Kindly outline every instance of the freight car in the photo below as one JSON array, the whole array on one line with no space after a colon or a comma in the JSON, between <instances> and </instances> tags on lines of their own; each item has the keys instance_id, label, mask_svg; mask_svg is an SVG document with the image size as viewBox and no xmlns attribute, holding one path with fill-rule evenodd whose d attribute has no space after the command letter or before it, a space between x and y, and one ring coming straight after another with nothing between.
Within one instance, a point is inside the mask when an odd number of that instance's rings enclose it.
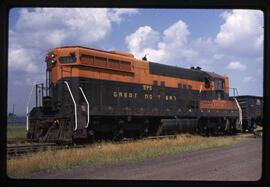
<instances>
[{"instance_id":1,"label":"freight car","mask_svg":"<svg viewBox=\"0 0 270 187\"><path fill-rule=\"evenodd\" d=\"M236 98L238 101L242 110L242 131L245 132L253 132L257 125L258 125L262 126L263 112L263 99L262 97L247 95L242 95L240 96L236 96Z\"/></svg>"},{"instance_id":2,"label":"freight car","mask_svg":"<svg viewBox=\"0 0 270 187\"><path fill-rule=\"evenodd\" d=\"M106 51L78 46L66 46L49 50L45 60L47 65L46 74L46 84L35 84L36 94L36 105L27 116L27 137L32 140L46 142L69 142L102 139L120 139L124 137L131 137L138 138L144 136L188 131L203 134L215 134L234 133L241 128L241 109L237 99L229 97L229 78L212 72L203 71L198 67L193 67L189 69L177 67L151 62L144 58L142 60L134 58L133 54L117 51Z\"/></svg>"}]
</instances>

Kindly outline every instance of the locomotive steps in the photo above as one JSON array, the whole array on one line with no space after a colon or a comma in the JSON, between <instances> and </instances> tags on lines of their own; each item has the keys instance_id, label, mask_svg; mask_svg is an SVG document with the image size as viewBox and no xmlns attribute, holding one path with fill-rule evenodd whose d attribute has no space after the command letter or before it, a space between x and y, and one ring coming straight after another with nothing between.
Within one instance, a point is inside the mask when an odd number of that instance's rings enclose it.
<instances>
[{"instance_id":1,"label":"locomotive steps","mask_svg":"<svg viewBox=\"0 0 270 187\"><path fill-rule=\"evenodd\" d=\"M178 135L174 138L153 139L141 140L124 143L103 142L85 146L85 147L78 149L68 149L54 150L50 149L46 151L40 152L22 157L14 157L8 160L7 161L7 173L9 177L27 177L32 173L44 171L60 170L71 169L75 167L86 166L91 166L110 165L127 162L134 162L150 158L152 158L164 155L172 155L187 152L212 148L240 143L251 138L242 137L238 135L234 136L214 137L205 137L187 134L181 134L183 135Z\"/></svg>"}]
</instances>

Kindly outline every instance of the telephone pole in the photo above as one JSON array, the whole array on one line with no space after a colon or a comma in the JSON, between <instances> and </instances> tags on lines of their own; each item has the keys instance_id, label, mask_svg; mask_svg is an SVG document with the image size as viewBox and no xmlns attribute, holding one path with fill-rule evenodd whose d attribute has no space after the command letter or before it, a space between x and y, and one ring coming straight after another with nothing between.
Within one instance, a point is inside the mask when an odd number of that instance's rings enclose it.
<instances>
[{"instance_id":1,"label":"telephone pole","mask_svg":"<svg viewBox=\"0 0 270 187\"><path fill-rule=\"evenodd\" d=\"M12 112L14 116L15 114L15 104L13 104L13 112Z\"/></svg>"}]
</instances>

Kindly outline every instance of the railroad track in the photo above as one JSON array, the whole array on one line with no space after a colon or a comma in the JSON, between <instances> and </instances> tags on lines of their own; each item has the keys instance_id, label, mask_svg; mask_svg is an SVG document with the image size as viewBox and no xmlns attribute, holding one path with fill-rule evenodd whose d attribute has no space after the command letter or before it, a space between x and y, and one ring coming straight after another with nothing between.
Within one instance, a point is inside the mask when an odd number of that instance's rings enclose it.
<instances>
[{"instance_id":1,"label":"railroad track","mask_svg":"<svg viewBox=\"0 0 270 187\"><path fill-rule=\"evenodd\" d=\"M7 142L7 144L24 144L30 142L32 142L25 138L11 138L13 139L8 139Z\"/></svg>"},{"instance_id":2,"label":"railroad track","mask_svg":"<svg viewBox=\"0 0 270 187\"><path fill-rule=\"evenodd\" d=\"M7 146L7 158L9 159L13 157L18 157L24 155L41 151L44 151L49 149L56 145L55 144L51 144L45 143L47 144L39 144L21 145Z\"/></svg>"},{"instance_id":3,"label":"railroad track","mask_svg":"<svg viewBox=\"0 0 270 187\"><path fill-rule=\"evenodd\" d=\"M162 136L150 136L142 139L142 140L155 139L165 139L163 138L175 139L176 137L176 135L166 135Z\"/></svg>"},{"instance_id":4,"label":"railroad track","mask_svg":"<svg viewBox=\"0 0 270 187\"><path fill-rule=\"evenodd\" d=\"M42 151L51 150L71 149L74 148L81 148L85 147L90 144L66 145L59 145L55 143L33 143L29 144L13 145L8 145L7 148L7 159L10 159L15 157L19 157L25 155L34 153ZM113 143L120 144L125 144L143 140L149 140L164 139L166 138L171 139L175 139L176 137L176 135L166 135L162 136L151 136L139 139L129 138L125 138L120 141L116 141ZM250 137L254 134L244 134L240 133L235 136L246 136ZM22 140L22 142L26 142L28 141ZM19 141L15 142L18 143L18 142Z\"/></svg>"},{"instance_id":5,"label":"railroad track","mask_svg":"<svg viewBox=\"0 0 270 187\"><path fill-rule=\"evenodd\" d=\"M8 146L7 149L7 159L10 159L15 157L19 157L43 151L50 150L59 150L63 149L80 148L85 147L85 145L58 145L54 143L39 143L37 144L22 145Z\"/></svg>"},{"instance_id":6,"label":"railroad track","mask_svg":"<svg viewBox=\"0 0 270 187\"><path fill-rule=\"evenodd\" d=\"M122 139L121 141L115 143L117 143L122 144L136 142L134 141L149 140L163 139L167 138L171 139L175 139L176 137L176 135L166 135L162 136L151 136L139 139L127 138Z\"/></svg>"},{"instance_id":7,"label":"railroad track","mask_svg":"<svg viewBox=\"0 0 270 187\"><path fill-rule=\"evenodd\" d=\"M10 159L16 157L20 157L26 155L32 154L38 152L49 150L58 150L65 149L78 148L82 148L86 146L88 144L76 145L58 145L54 143L32 143L32 144L12 145L8 145L7 148L7 159ZM176 135L169 135L165 136L153 136L140 139L137 140L147 140L161 139L168 138L173 139L171 138L176 138ZM137 141L134 139L130 138L126 138L122 140L117 142L115 142L119 144L130 143Z\"/></svg>"}]
</instances>

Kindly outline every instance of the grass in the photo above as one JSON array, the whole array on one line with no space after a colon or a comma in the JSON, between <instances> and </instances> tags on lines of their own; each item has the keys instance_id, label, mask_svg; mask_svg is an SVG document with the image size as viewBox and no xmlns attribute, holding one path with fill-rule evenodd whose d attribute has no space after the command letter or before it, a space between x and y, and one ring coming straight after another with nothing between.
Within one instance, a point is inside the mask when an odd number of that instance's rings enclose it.
<instances>
[{"instance_id":1,"label":"grass","mask_svg":"<svg viewBox=\"0 0 270 187\"><path fill-rule=\"evenodd\" d=\"M53 171L67 169L71 169L80 166L90 166L111 165L125 162L145 160L144 159L157 157L163 155L174 155L183 152L200 150L229 145L241 142L241 139L233 137L208 137L194 136L178 135L176 139L146 140L142 140L126 144L117 144L110 142L106 142L90 145L84 148L53 151L49 150L41 153L38 153L21 158L12 159L7 161L7 172L8 176L17 178L18 177L26 177L35 172L46 171Z\"/></svg>"},{"instance_id":2,"label":"grass","mask_svg":"<svg viewBox=\"0 0 270 187\"><path fill-rule=\"evenodd\" d=\"M26 129L25 125L8 125L7 128L7 140L14 139L21 139L26 138Z\"/></svg>"}]
</instances>

